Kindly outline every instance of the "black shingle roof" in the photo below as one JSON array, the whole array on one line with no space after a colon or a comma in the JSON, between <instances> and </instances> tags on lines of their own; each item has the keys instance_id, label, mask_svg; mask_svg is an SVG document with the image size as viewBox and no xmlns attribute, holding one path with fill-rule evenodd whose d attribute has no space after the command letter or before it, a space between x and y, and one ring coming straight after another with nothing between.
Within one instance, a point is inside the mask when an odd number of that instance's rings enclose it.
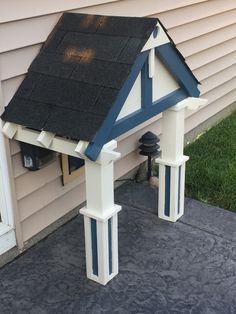
<instances>
[{"instance_id":1,"label":"black shingle roof","mask_svg":"<svg viewBox=\"0 0 236 314\"><path fill-rule=\"evenodd\" d=\"M157 18L140 18L104 16L68 13L64 13L45 43L40 52L31 65L26 77L3 114L1 119L36 129L49 131L57 134L79 140L92 141L97 131L101 126L117 96L119 91L126 80L137 57L157 24Z\"/></svg>"}]
</instances>

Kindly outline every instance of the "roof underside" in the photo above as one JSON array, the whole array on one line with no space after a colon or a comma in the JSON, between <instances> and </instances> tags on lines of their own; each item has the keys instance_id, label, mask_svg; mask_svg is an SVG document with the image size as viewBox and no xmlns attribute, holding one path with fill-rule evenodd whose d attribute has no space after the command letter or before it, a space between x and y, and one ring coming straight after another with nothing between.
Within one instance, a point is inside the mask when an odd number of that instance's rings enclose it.
<instances>
[{"instance_id":1,"label":"roof underside","mask_svg":"<svg viewBox=\"0 0 236 314\"><path fill-rule=\"evenodd\" d=\"M83 140L91 142L107 115L121 88L128 77L135 60L157 24L157 19L143 18L103 16L65 13L59 21L30 67L27 75L2 116L3 120L20 124L33 129L48 131L63 136L78 140Z\"/></svg>"}]
</instances>

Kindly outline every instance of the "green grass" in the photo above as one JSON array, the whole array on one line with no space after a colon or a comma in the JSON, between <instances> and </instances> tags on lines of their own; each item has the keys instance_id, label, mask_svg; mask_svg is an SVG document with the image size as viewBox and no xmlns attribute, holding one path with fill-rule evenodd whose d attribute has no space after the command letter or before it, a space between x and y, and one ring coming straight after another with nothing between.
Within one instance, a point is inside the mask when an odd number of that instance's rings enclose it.
<instances>
[{"instance_id":1,"label":"green grass","mask_svg":"<svg viewBox=\"0 0 236 314\"><path fill-rule=\"evenodd\" d=\"M186 196L206 202L210 204L224 208L228 210L236 212L236 110L231 115L202 135L194 142L185 148L185 154L191 157L187 163L186 174Z\"/></svg>"}]
</instances>

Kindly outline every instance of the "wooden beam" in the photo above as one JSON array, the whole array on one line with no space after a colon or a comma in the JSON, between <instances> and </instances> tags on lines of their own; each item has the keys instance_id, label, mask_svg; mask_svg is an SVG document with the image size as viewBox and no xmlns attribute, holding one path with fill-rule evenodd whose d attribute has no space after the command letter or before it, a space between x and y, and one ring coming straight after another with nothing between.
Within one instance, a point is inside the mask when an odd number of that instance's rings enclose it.
<instances>
[{"instance_id":1,"label":"wooden beam","mask_svg":"<svg viewBox=\"0 0 236 314\"><path fill-rule=\"evenodd\" d=\"M79 158L84 159L89 159L84 155L84 151L89 143L84 141L79 141L79 142L60 137L53 136L50 145L49 149L57 152ZM41 132L34 130L26 128L20 125L15 125L17 126L17 130L13 138L16 140L23 142L40 147L45 148L45 145L41 143L38 139L41 133ZM105 144L100 153L95 163L102 164L106 164L113 160L114 160L120 157L120 153L113 151L116 146L116 141L112 141L106 144Z\"/></svg>"},{"instance_id":2,"label":"wooden beam","mask_svg":"<svg viewBox=\"0 0 236 314\"><path fill-rule=\"evenodd\" d=\"M52 141L51 145L50 146L50 150L76 157L78 157L78 155L76 151L75 153L75 149L78 144L78 142L76 141L70 140L60 137L55 136ZM37 146L45 148L43 144L42 144L37 140L41 132L40 132L30 129L25 128L19 125L17 125L17 131L14 137L14 139L20 141Z\"/></svg>"}]
</instances>

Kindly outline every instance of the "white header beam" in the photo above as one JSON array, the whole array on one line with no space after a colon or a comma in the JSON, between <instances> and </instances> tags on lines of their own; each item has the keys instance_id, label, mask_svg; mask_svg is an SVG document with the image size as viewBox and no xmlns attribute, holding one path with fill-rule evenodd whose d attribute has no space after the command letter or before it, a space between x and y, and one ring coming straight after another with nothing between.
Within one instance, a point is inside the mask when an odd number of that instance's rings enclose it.
<instances>
[{"instance_id":1,"label":"white header beam","mask_svg":"<svg viewBox=\"0 0 236 314\"><path fill-rule=\"evenodd\" d=\"M41 132L23 127L23 126L8 122L6 122L2 129L3 132L8 138L13 139L40 147L45 148L45 147L53 151L69 155L75 157L83 159L88 159L84 153L89 143L85 141L79 141L79 142L56 136L52 133L44 131ZM120 153L112 151L118 146L115 140L113 140L106 144L105 144L95 163L102 164L107 164L119 158L120 157Z\"/></svg>"}]
</instances>

